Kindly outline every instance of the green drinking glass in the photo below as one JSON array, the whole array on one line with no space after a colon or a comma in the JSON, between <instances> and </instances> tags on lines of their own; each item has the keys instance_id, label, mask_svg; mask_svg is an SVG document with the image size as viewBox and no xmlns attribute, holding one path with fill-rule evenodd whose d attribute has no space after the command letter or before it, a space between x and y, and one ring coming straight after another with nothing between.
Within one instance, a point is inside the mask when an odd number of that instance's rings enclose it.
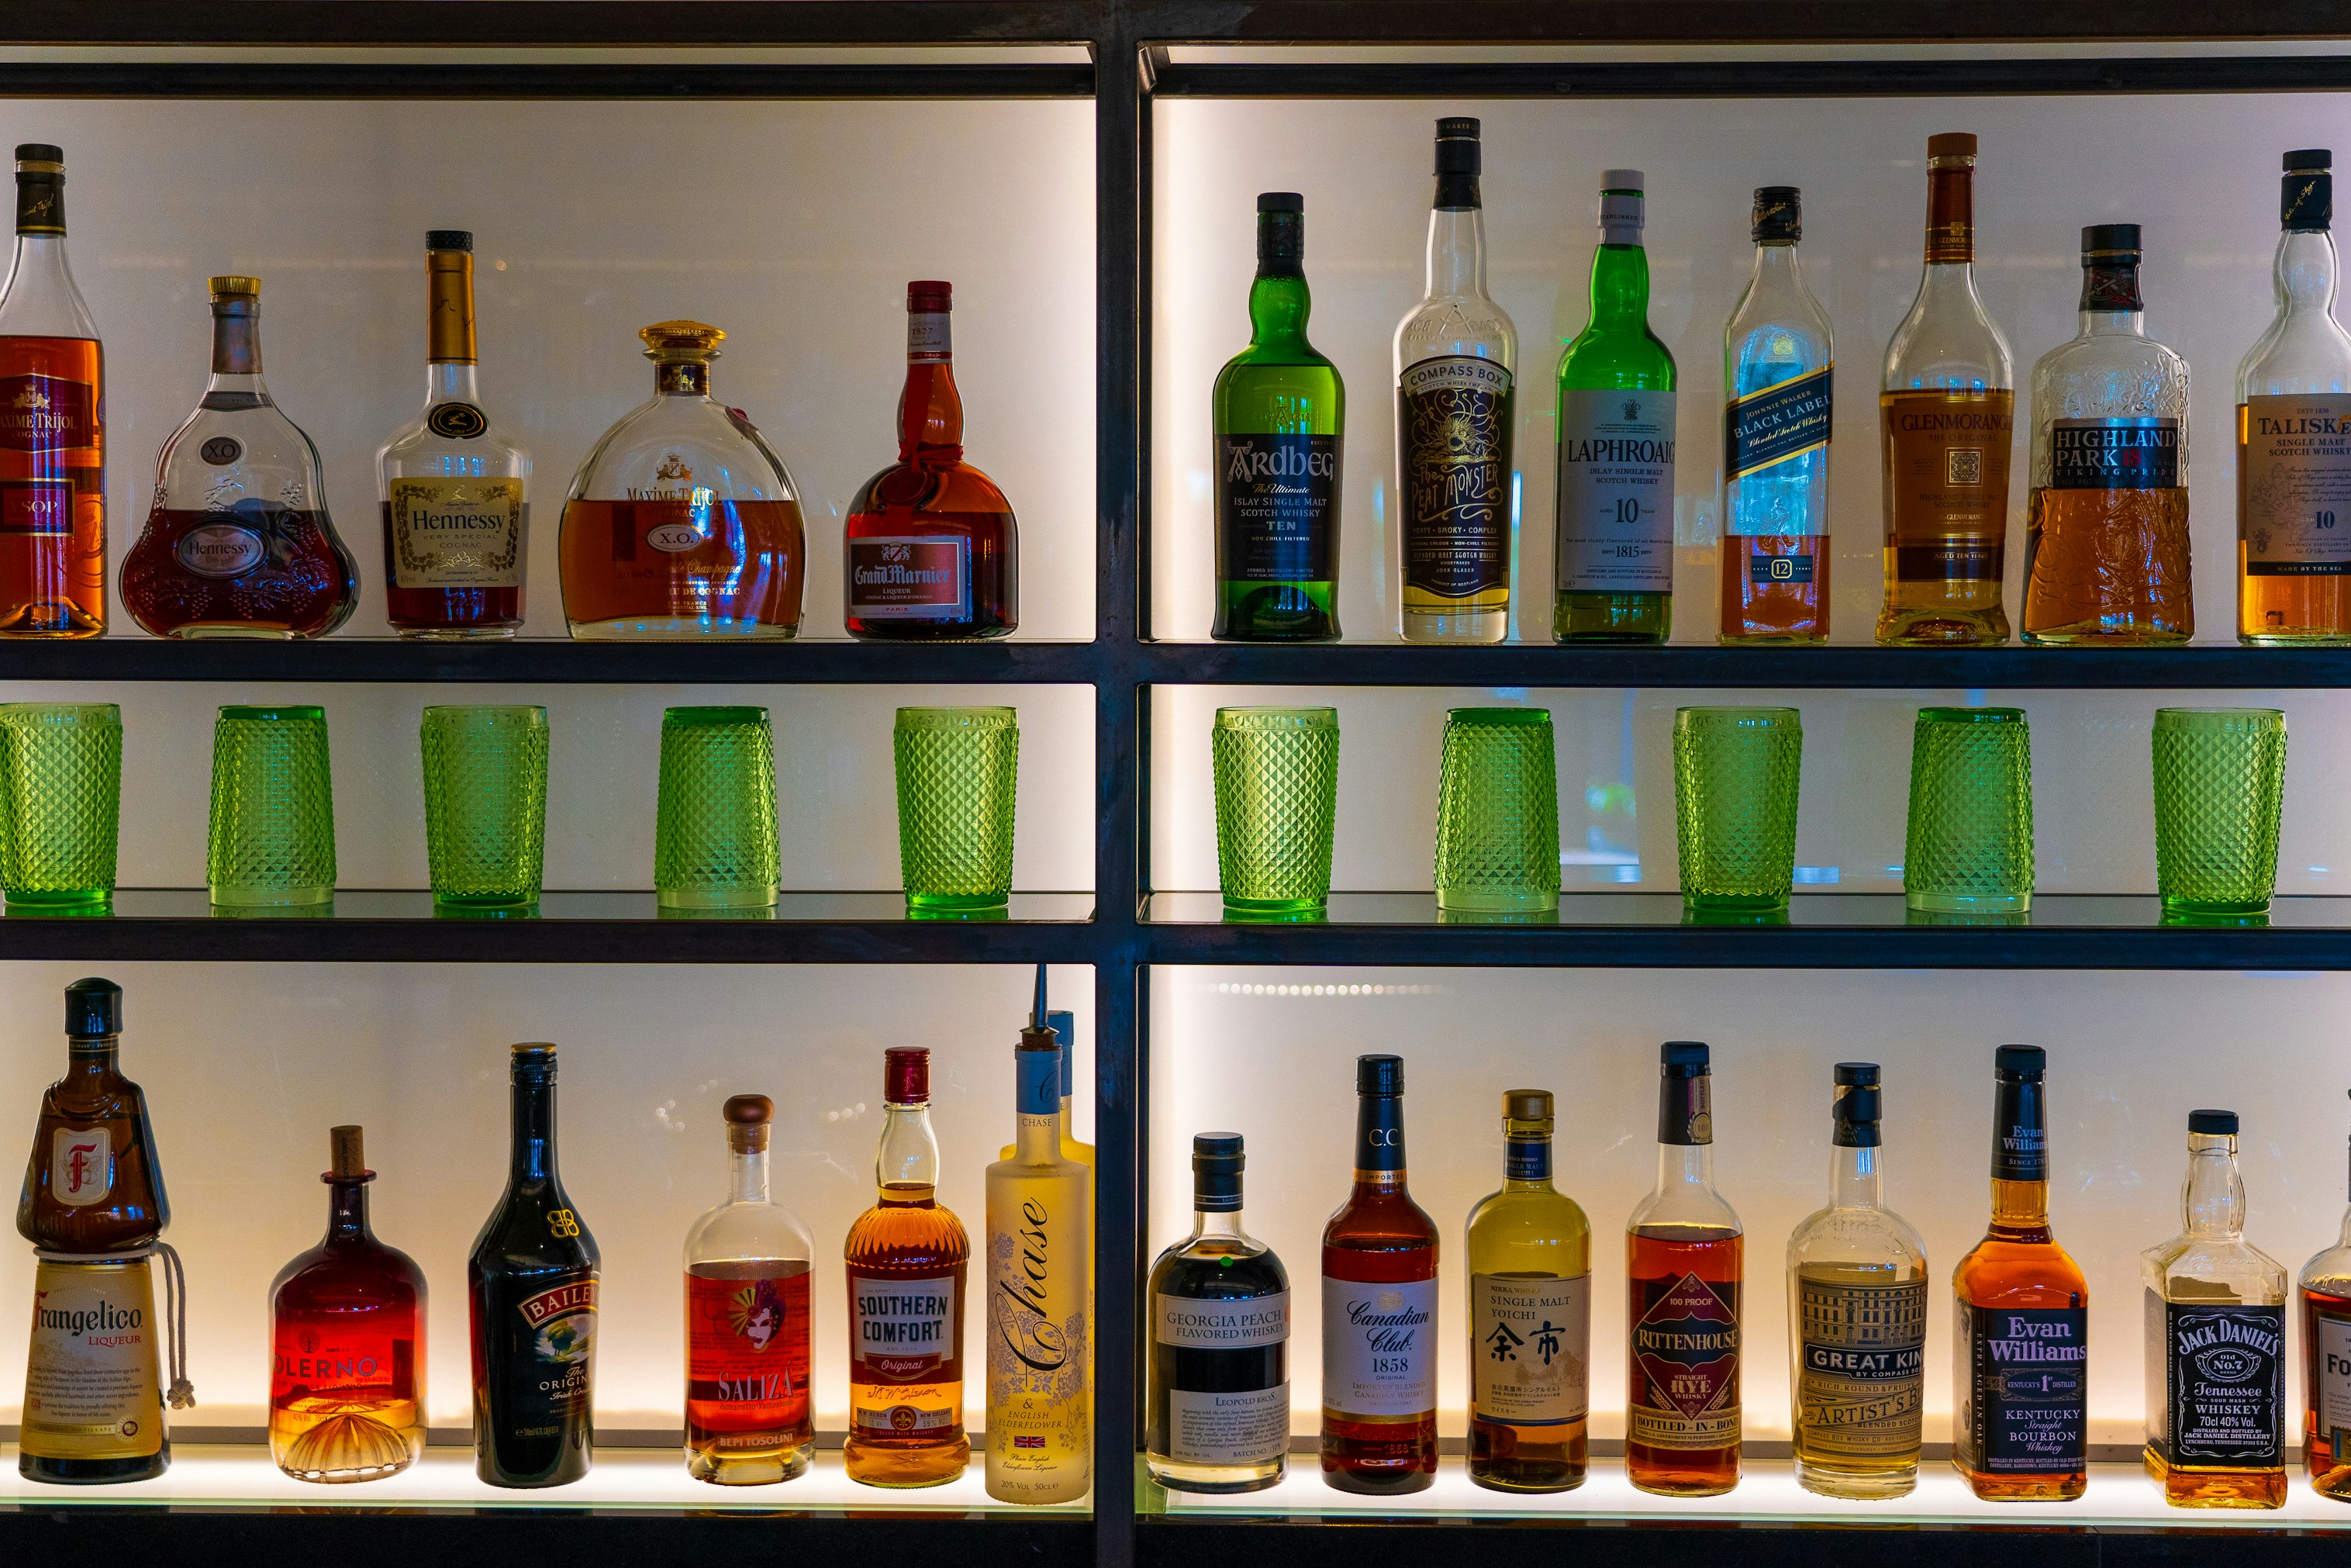
<instances>
[{"instance_id":1,"label":"green drinking glass","mask_svg":"<svg viewBox=\"0 0 2351 1568\"><path fill-rule=\"evenodd\" d=\"M2275 889L2286 744L2284 716L2279 710L2165 708L2156 712L2152 738L2154 810L2158 887L2166 911L2179 914L2241 915L2265 912Z\"/></svg>"},{"instance_id":2,"label":"green drinking glass","mask_svg":"<svg viewBox=\"0 0 2351 1568\"><path fill-rule=\"evenodd\" d=\"M1554 732L1551 714L1541 708L1458 708L1449 711L1442 742L1437 831L1435 852L1435 888L1439 909L1449 914L1509 914L1557 909L1561 883Z\"/></svg>"},{"instance_id":3,"label":"green drinking glass","mask_svg":"<svg viewBox=\"0 0 2351 1568\"><path fill-rule=\"evenodd\" d=\"M1230 707L1217 709L1211 735L1220 884L1226 906L1245 915L1295 916L1322 911L1331 885L1340 735L1335 708Z\"/></svg>"},{"instance_id":4,"label":"green drinking glass","mask_svg":"<svg viewBox=\"0 0 2351 1568\"><path fill-rule=\"evenodd\" d=\"M918 915L982 915L1006 906L1012 883L1019 732L1017 710L1007 706L898 708L893 739L903 886L910 912Z\"/></svg>"},{"instance_id":5,"label":"green drinking glass","mask_svg":"<svg viewBox=\"0 0 2351 1568\"><path fill-rule=\"evenodd\" d=\"M120 707L112 704L19 703L0 705L0 887L8 904L58 906L102 905L110 899L117 873L122 733Z\"/></svg>"},{"instance_id":6,"label":"green drinking glass","mask_svg":"<svg viewBox=\"0 0 2351 1568\"><path fill-rule=\"evenodd\" d=\"M1740 706L1677 708L1673 731L1675 790L1681 884L1686 904L1697 910L1760 912L1786 906L1792 884L1802 750L1801 715L1792 707Z\"/></svg>"},{"instance_id":7,"label":"green drinking glass","mask_svg":"<svg viewBox=\"0 0 2351 1568\"><path fill-rule=\"evenodd\" d=\"M780 878L776 775L769 716L763 706L677 706L665 710L662 727L654 853L654 881L659 905L669 909L763 908L776 904Z\"/></svg>"},{"instance_id":8,"label":"green drinking glass","mask_svg":"<svg viewBox=\"0 0 2351 1568\"><path fill-rule=\"evenodd\" d=\"M1906 903L1910 909L1943 913L2013 914L2030 910L2034 874L2030 740L2026 714L2017 708L1928 706L1918 710L1915 723L1904 874Z\"/></svg>"},{"instance_id":9,"label":"green drinking glass","mask_svg":"<svg viewBox=\"0 0 2351 1568\"><path fill-rule=\"evenodd\" d=\"M216 718L208 830L207 876L212 904L236 908L323 905L332 901L337 870L328 727L322 708L313 706L222 706Z\"/></svg>"},{"instance_id":10,"label":"green drinking glass","mask_svg":"<svg viewBox=\"0 0 2351 1568\"><path fill-rule=\"evenodd\" d=\"M539 706L429 706L423 710L420 730L430 881L437 904L486 908L526 906L537 903L542 883L549 733L547 710Z\"/></svg>"}]
</instances>

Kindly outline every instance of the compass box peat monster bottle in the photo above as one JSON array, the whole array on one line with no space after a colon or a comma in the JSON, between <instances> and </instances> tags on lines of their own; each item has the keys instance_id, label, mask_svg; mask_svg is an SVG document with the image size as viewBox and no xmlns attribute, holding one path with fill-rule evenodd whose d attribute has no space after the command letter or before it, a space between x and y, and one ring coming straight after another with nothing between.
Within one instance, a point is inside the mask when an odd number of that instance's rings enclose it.
<instances>
[{"instance_id":1,"label":"compass box peat monster bottle","mask_svg":"<svg viewBox=\"0 0 2351 1568\"><path fill-rule=\"evenodd\" d=\"M104 360L97 329L68 267L62 154L57 146L31 142L16 147L16 217L14 263L0 300L0 636L79 638L105 632Z\"/></svg>"}]
</instances>

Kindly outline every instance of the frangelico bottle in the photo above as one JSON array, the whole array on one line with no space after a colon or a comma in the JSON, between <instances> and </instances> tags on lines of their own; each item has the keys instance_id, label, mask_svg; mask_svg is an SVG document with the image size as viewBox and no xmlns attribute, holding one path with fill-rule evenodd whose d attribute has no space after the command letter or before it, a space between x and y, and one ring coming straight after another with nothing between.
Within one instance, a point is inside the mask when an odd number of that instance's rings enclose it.
<instances>
[{"instance_id":1,"label":"frangelico bottle","mask_svg":"<svg viewBox=\"0 0 2351 1568\"><path fill-rule=\"evenodd\" d=\"M66 991L68 1071L45 1092L16 1217L18 1232L42 1249L70 1254L126 1253L153 1243L169 1223L169 1209L142 1090L119 1071L121 988L109 980L94 977L75 981Z\"/></svg>"}]
</instances>

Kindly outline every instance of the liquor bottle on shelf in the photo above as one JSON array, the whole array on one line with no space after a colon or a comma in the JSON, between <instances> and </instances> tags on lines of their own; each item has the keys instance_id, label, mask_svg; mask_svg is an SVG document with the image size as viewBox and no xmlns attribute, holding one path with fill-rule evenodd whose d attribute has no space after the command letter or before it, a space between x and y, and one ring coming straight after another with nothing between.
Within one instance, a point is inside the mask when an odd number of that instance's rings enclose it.
<instances>
[{"instance_id":1,"label":"liquor bottle on shelf","mask_svg":"<svg viewBox=\"0 0 2351 1568\"><path fill-rule=\"evenodd\" d=\"M362 1482L395 1475L419 1459L425 1445L426 1281L411 1258L378 1240L370 1226L368 1187L376 1174L365 1167L362 1128L346 1124L330 1129L330 1168L320 1177L329 1189L328 1228L322 1242L289 1261L274 1280L269 1296L273 1348L269 1431L271 1456L281 1470L298 1479L320 1483Z\"/></svg>"},{"instance_id":2,"label":"liquor bottle on shelf","mask_svg":"<svg viewBox=\"0 0 2351 1568\"><path fill-rule=\"evenodd\" d=\"M2189 1167L2182 1191L2183 1233L2141 1254L2146 1291L2147 1467L2172 1507L2279 1509L2288 1492L2283 1465L2284 1269L2244 1240L2245 1195L2235 1155L2239 1119L2233 1111L2197 1110L2189 1114Z\"/></svg>"},{"instance_id":3,"label":"liquor bottle on shelf","mask_svg":"<svg viewBox=\"0 0 2351 1568\"><path fill-rule=\"evenodd\" d=\"M935 1200L939 1155L929 1115L929 1051L920 1048L893 1048L885 1052L884 1123L875 1166L879 1199L852 1225L844 1247L849 1308L851 1425L843 1452L849 1478L876 1487L919 1488L949 1482L963 1474L970 1453L963 1418L963 1318L969 1246L962 1222Z\"/></svg>"},{"instance_id":4,"label":"liquor bottle on shelf","mask_svg":"<svg viewBox=\"0 0 2351 1568\"><path fill-rule=\"evenodd\" d=\"M1978 1498L1993 1501L2062 1501L2080 1498L2086 1487L2086 1283L2083 1271L2053 1237L2047 1212L2048 1167L2043 1080L2046 1054L2038 1047L2005 1044L1997 1051L1991 1220L1987 1234L1959 1262L1954 1273L1955 1337L1953 1463Z\"/></svg>"},{"instance_id":5,"label":"liquor bottle on shelf","mask_svg":"<svg viewBox=\"0 0 2351 1568\"><path fill-rule=\"evenodd\" d=\"M1426 297L1398 325L1394 346L1397 416L1395 490L1402 585L1401 632L1405 642L1483 643L1501 641L1507 632L1512 568L1514 389L1518 345L1515 325L1487 292L1485 244L1480 193L1480 123L1474 118L1447 118L1436 122L1436 194L1428 231Z\"/></svg>"},{"instance_id":6,"label":"liquor bottle on shelf","mask_svg":"<svg viewBox=\"0 0 2351 1568\"><path fill-rule=\"evenodd\" d=\"M1643 242L1646 181L1640 170L1608 170L1603 175L1598 215L1603 239L1593 253L1590 281L1591 321L1564 350L1558 371L1558 428L1553 635L1561 643L1663 643L1670 635L1675 533L1676 368L1671 353L1648 326L1649 271Z\"/></svg>"},{"instance_id":7,"label":"liquor bottle on shelf","mask_svg":"<svg viewBox=\"0 0 2351 1568\"><path fill-rule=\"evenodd\" d=\"M379 495L382 508L387 612L394 631L406 637L463 641L513 637L523 623L530 457L486 417L476 390L476 346L473 290L473 235L465 231L434 230L426 235L428 289L428 382L423 407L378 452Z\"/></svg>"},{"instance_id":8,"label":"liquor bottle on shelf","mask_svg":"<svg viewBox=\"0 0 2351 1568\"><path fill-rule=\"evenodd\" d=\"M570 484L559 531L559 578L566 619L572 637L588 640L789 639L796 634L801 611L806 551L799 490L778 455L748 420L711 396L711 367L726 332L697 321L672 320L647 326L638 333L655 369L655 393L609 429L591 449Z\"/></svg>"},{"instance_id":9,"label":"liquor bottle on shelf","mask_svg":"<svg viewBox=\"0 0 2351 1568\"><path fill-rule=\"evenodd\" d=\"M2272 272L2278 313L2237 371L2239 638L2248 643L2287 646L2351 643L2351 338L2335 318L2340 271L2331 232L2331 151L2313 148L2284 153L2281 196L2281 235Z\"/></svg>"},{"instance_id":10,"label":"liquor bottle on shelf","mask_svg":"<svg viewBox=\"0 0 2351 1568\"><path fill-rule=\"evenodd\" d=\"M2004 643L2011 632L2001 596L2014 399L2011 352L1976 291L1973 269L1972 176L1978 146L1972 132L1929 136L1925 260L1919 293L1888 343L1881 382L1880 420L1884 453L1885 602L1876 632L1879 643L1899 645L1971 645Z\"/></svg>"},{"instance_id":11,"label":"liquor bottle on shelf","mask_svg":"<svg viewBox=\"0 0 2351 1568\"><path fill-rule=\"evenodd\" d=\"M1305 338L1311 300L1302 267L1303 199L1295 193L1265 193L1258 198L1258 268L1248 297L1252 340L1220 370L1213 391L1216 608L1211 635L1217 640L1253 642L1328 642L1341 637L1337 603L1344 387L1336 367Z\"/></svg>"},{"instance_id":12,"label":"liquor bottle on shelf","mask_svg":"<svg viewBox=\"0 0 2351 1568\"><path fill-rule=\"evenodd\" d=\"M2187 454L2188 366L2179 354L2146 336L2139 280L2140 229L2134 224L2088 225L2082 232L2083 286L2078 335L2038 361L2032 375L2032 488L2028 503L2023 635L2027 643L2064 645L2140 646L2186 642L2193 633Z\"/></svg>"},{"instance_id":13,"label":"liquor bottle on shelf","mask_svg":"<svg viewBox=\"0 0 2351 1568\"><path fill-rule=\"evenodd\" d=\"M16 147L16 235L13 265L0 299L0 636L77 638L100 636L106 630L103 352L97 327L71 276L67 258L62 150L53 145L29 142Z\"/></svg>"},{"instance_id":14,"label":"liquor bottle on shelf","mask_svg":"<svg viewBox=\"0 0 2351 1568\"><path fill-rule=\"evenodd\" d=\"M473 1243L467 1270L474 1382L474 1434L477 1476L490 1485L513 1488L549 1488L583 1479L591 1466L593 1439L592 1384L601 1252L564 1190L556 1162L556 1046L526 1042L512 1047L511 1157L506 1192Z\"/></svg>"},{"instance_id":15,"label":"liquor bottle on shelf","mask_svg":"<svg viewBox=\"0 0 2351 1568\"><path fill-rule=\"evenodd\" d=\"M2304 1463L2312 1486L2322 1496L2351 1502L2351 1209L2346 1209L2335 1243L2307 1260L2298 1278L2304 1367L2305 1375L2302 1436Z\"/></svg>"},{"instance_id":16,"label":"liquor bottle on shelf","mask_svg":"<svg viewBox=\"0 0 2351 1568\"><path fill-rule=\"evenodd\" d=\"M898 460L866 481L851 503L844 530L845 625L860 640L935 642L1001 637L1016 630L1019 615L1019 551L1017 522L1007 497L984 473L964 461L964 414L951 361L951 284L921 279L907 285L907 371L897 411Z\"/></svg>"},{"instance_id":17,"label":"liquor bottle on shelf","mask_svg":"<svg viewBox=\"0 0 2351 1568\"><path fill-rule=\"evenodd\" d=\"M1800 274L1796 250L1802 236L1800 191L1792 186L1766 186L1754 192L1751 233L1756 250L1751 277L1725 329L1725 416L1719 640L1724 643L1812 643L1826 641L1830 631L1829 461L1832 433L1833 345L1830 321Z\"/></svg>"},{"instance_id":18,"label":"liquor bottle on shelf","mask_svg":"<svg viewBox=\"0 0 2351 1568\"><path fill-rule=\"evenodd\" d=\"M183 638L310 639L330 634L350 619L360 588L356 563L330 523L319 456L314 444L275 402L264 383L258 330L260 279L224 275L208 279L213 320L212 374L198 405L161 448L149 517L120 570L122 601L137 624L152 635Z\"/></svg>"},{"instance_id":19,"label":"liquor bottle on shelf","mask_svg":"<svg viewBox=\"0 0 2351 1568\"><path fill-rule=\"evenodd\" d=\"M1055 1034L1059 1057L1060 1147L1062 1158L1091 1167L1094 1165L1094 1146L1076 1139L1073 1134L1073 1070L1074 1015L1068 1010L1052 1010L1046 1015L1047 1025ZM1017 1152L1017 1144L1006 1144L999 1151L999 1159L1011 1160ZM1089 1250L1089 1276L1091 1281L1092 1258Z\"/></svg>"},{"instance_id":20,"label":"liquor bottle on shelf","mask_svg":"<svg viewBox=\"0 0 2351 1568\"><path fill-rule=\"evenodd\" d=\"M120 988L110 981L94 977L75 981L66 991L68 1072L44 1092L16 1223L21 1235L44 1250L81 1255L133 1251L153 1244L169 1223L170 1214L143 1090L120 1072Z\"/></svg>"},{"instance_id":21,"label":"liquor bottle on shelf","mask_svg":"<svg viewBox=\"0 0 2351 1568\"><path fill-rule=\"evenodd\" d=\"M1740 1393L1743 1231L1736 1213L1714 1188L1711 1155L1710 1062L1707 1044L1668 1040L1661 1049L1657 1186L1635 1208L1626 1223L1630 1382L1626 1456L1628 1479L1640 1490L1670 1495L1712 1495L1729 1491L1739 1481L1741 1436Z\"/></svg>"},{"instance_id":22,"label":"liquor bottle on shelf","mask_svg":"<svg viewBox=\"0 0 2351 1568\"><path fill-rule=\"evenodd\" d=\"M1168 1490L1209 1493L1245 1493L1273 1487L1286 1475L1290 1409L1287 1360L1290 1288L1285 1268L1270 1248L1247 1234L1242 1225L1243 1140L1238 1134L1206 1133L1194 1137L1195 1221L1190 1236L1163 1251L1151 1267L1147 1293L1154 1325L1145 1406L1147 1465L1153 1479Z\"/></svg>"},{"instance_id":23,"label":"liquor bottle on shelf","mask_svg":"<svg viewBox=\"0 0 2351 1568\"><path fill-rule=\"evenodd\" d=\"M1324 1225L1322 1246L1322 1468L1326 1483L1341 1490L1387 1495L1419 1491L1430 1486L1437 1466L1437 1366L1438 1231L1407 1191L1402 1107L1403 1061L1395 1055L1367 1054L1357 1059L1359 1109L1353 1184L1349 1197Z\"/></svg>"},{"instance_id":24,"label":"liquor bottle on shelf","mask_svg":"<svg viewBox=\"0 0 2351 1568\"><path fill-rule=\"evenodd\" d=\"M1788 1243L1787 1262L1792 1350L1792 1426L1796 1477L1805 1490L1829 1497L1870 1500L1907 1496L1916 1487L1922 1437L1928 1276L1923 1243L1914 1228L1882 1203L1879 1068L1874 1063L1844 1062L1834 1068L1833 1145L1829 1204L1799 1222Z\"/></svg>"},{"instance_id":25,"label":"liquor bottle on shelf","mask_svg":"<svg viewBox=\"0 0 2351 1568\"><path fill-rule=\"evenodd\" d=\"M1470 1381L1468 1476L1479 1486L1511 1492L1557 1492L1583 1485L1587 1469L1591 1234L1586 1212L1552 1184L1552 1098L1548 1091L1511 1090L1502 1097L1506 1153L1504 1186L1473 1207L1467 1227Z\"/></svg>"}]
</instances>

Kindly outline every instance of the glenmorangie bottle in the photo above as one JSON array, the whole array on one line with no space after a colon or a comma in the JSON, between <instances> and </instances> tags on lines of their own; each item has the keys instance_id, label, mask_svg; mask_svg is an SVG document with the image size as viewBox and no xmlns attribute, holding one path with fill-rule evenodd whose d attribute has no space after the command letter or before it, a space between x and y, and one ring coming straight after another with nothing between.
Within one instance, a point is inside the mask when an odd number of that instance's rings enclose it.
<instances>
[{"instance_id":1,"label":"glenmorangie bottle","mask_svg":"<svg viewBox=\"0 0 2351 1568\"><path fill-rule=\"evenodd\" d=\"M1584 1210L1553 1186L1552 1175L1552 1095L1539 1090L1511 1090L1504 1094L1505 1185L1473 1207L1467 1227L1470 1385L1468 1475L1474 1483L1499 1491L1558 1492L1582 1485L1586 1474L1590 1343L1590 1224Z\"/></svg>"}]
</instances>

